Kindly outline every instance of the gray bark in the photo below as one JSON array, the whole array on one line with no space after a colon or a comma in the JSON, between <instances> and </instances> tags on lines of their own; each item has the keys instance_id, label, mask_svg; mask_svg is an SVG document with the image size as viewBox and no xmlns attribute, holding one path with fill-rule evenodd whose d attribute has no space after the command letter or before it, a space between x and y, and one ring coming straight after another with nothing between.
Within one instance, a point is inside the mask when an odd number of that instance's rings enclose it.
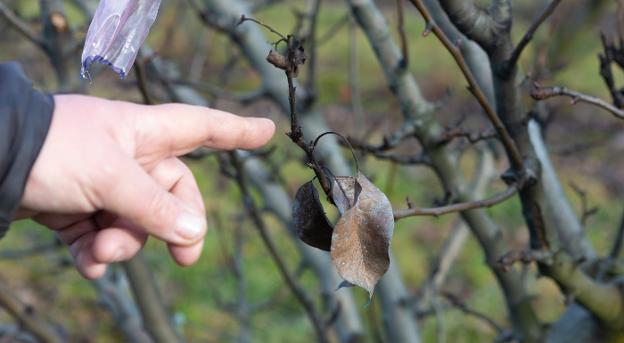
<instances>
[{"instance_id":1,"label":"gray bark","mask_svg":"<svg viewBox=\"0 0 624 343\"><path fill-rule=\"evenodd\" d=\"M567 248L572 250L578 252L578 256L583 256L590 260L595 260L597 256L591 245L587 239L584 231L561 186L557 175L548 153L547 148L543 139L540 126L536 121L530 120L528 127L530 139L541 166L541 180L544 190L545 204L548 212L556 214L553 219L559 229L560 239Z\"/></svg>"},{"instance_id":2,"label":"gray bark","mask_svg":"<svg viewBox=\"0 0 624 343\"><path fill-rule=\"evenodd\" d=\"M154 341L144 329L141 314L135 303L132 299L128 283L124 273L115 268L109 268L105 276L91 282L98 294L98 301L109 310L113 317L117 326L128 342L137 343L152 343Z\"/></svg>"}]
</instances>

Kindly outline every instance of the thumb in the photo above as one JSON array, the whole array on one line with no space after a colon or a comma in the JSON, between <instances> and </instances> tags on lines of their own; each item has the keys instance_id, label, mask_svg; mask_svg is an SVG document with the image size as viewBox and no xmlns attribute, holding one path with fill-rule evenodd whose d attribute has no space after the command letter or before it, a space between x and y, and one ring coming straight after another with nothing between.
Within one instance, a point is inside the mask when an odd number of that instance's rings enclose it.
<instances>
[{"instance_id":1,"label":"thumb","mask_svg":"<svg viewBox=\"0 0 624 343\"><path fill-rule=\"evenodd\" d=\"M120 155L116 164L118 172L111 178L114 182L107 182L109 188L100 192L101 208L130 221L150 234L168 243L181 246L187 246L201 241L206 232L207 225L204 213L197 213L192 204L188 204L163 188L133 160Z\"/></svg>"}]
</instances>

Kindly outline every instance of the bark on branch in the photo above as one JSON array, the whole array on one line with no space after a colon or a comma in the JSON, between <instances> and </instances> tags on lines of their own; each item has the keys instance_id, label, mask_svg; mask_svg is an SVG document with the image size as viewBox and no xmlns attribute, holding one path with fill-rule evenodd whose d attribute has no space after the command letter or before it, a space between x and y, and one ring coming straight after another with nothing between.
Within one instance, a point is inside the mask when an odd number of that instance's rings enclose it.
<instances>
[{"instance_id":1,"label":"bark on branch","mask_svg":"<svg viewBox=\"0 0 624 343\"><path fill-rule=\"evenodd\" d=\"M582 102L596 106L605 110L612 114L615 117L619 119L624 119L624 109L621 109L600 98L588 95L582 93L562 86L542 87L535 83L531 91L531 96L538 101L561 96L571 98L571 103L576 104Z\"/></svg>"},{"instance_id":2,"label":"bark on branch","mask_svg":"<svg viewBox=\"0 0 624 343\"><path fill-rule=\"evenodd\" d=\"M403 210L395 210L394 215L395 221L414 216L433 216L437 217L442 215L482 208L488 208L501 203L509 199L517 193L520 186L517 184L513 184L505 190L487 199L464 202L441 207L431 208L411 208Z\"/></svg>"}]
</instances>

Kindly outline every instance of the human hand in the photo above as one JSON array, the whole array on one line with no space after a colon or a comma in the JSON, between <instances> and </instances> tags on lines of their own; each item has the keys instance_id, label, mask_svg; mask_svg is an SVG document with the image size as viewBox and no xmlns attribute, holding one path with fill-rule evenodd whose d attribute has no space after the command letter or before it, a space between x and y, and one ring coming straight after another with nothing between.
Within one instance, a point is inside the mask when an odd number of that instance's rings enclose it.
<instances>
[{"instance_id":1,"label":"human hand","mask_svg":"<svg viewBox=\"0 0 624 343\"><path fill-rule=\"evenodd\" d=\"M102 277L108 264L130 259L139 252L150 235L167 243L171 255L178 264L185 266L195 263L200 255L207 226L203 201L198 187L190 170L178 157L202 146L215 149L255 149L268 142L276 128L269 119L239 117L228 113L201 107L178 104L148 106L75 95L55 96L56 106L48 136L30 174L18 214L19 219L28 217L58 232L60 239L69 246L77 268L83 276L90 279Z\"/></svg>"}]
</instances>

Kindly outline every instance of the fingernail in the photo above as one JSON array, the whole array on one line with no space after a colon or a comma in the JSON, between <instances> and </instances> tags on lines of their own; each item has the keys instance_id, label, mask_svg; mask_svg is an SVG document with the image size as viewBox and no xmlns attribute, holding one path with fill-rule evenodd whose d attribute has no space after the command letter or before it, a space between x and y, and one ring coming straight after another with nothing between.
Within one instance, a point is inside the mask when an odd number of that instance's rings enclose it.
<instances>
[{"instance_id":1,"label":"fingernail","mask_svg":"<svg viewBox=\"0 0 624 343\"><path fill-rule=\"evenodd\" d=\"M274 122L271 119L262 117L248 117L248 120L255 126L259 125L262 126L275 126Z\"/></svg>"},{"instance_id":2,"label":"fingernail","mask_svg":"<svg viewBox=\"0 0 624 343\"><path fill-rule=\"evenodd\" d=\"M114 253L113 258L113 262L118 262L122 261L125 257L125 249L121 248L120 248Z\"/></svg>"},{"instance_id":3,"label":"fingernail","mask_svg":"<svg viewBox=\"0 0 624 343\"><path fill-rule=\"evenodd\" d=\"M176 233L183 238L189 240L194 240L200 237L202 233L203 229L204 218L198 216L190 213L184 212L177 217L176 228Z\"/></svg>"}]
</instances>

